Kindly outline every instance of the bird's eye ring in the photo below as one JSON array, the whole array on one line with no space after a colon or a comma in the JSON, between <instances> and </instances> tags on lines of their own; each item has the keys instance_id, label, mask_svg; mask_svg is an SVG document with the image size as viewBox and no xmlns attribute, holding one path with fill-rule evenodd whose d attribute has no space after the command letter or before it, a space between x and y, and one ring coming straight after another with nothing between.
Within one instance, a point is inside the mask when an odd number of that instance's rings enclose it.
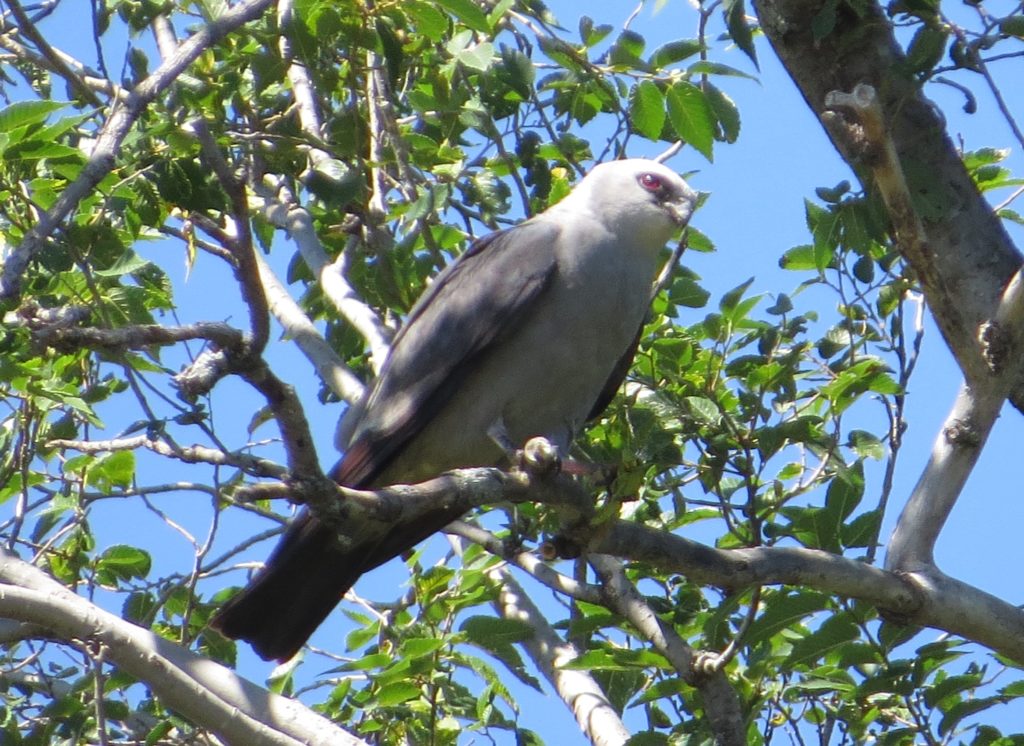
<instances>
[{"instance_id":1,"label":"bird's eye ring","mask_svg":"<svg viewBox=\"0 0 1024 746\"><path fill-rule=\"evenodd\" d=\"M640 175L638 180L640 185L645 189L652 192L660 192L664 187L662 179L656 174L649 172L645 172Z\"/></svg>"}]
</instances>

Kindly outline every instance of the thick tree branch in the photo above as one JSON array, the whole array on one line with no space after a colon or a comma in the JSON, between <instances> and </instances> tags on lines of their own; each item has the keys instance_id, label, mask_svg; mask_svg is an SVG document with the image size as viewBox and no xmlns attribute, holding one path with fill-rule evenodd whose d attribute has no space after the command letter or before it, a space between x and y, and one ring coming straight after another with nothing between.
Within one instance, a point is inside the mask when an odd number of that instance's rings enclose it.
<instances>
[{"instance_id":1,"label":"thick tree branch","mask_svg":"<svg viewBox=\"0 0 1024 746\"><path fill-rule=\"evenodd\" d=\"M869 189L877 186L870 161L862 158L860 132L829 114L826 101L830 91L852 91L859 84L868 84L878 91L885 129L908 180L913 201L925 234L918 250L904 255L920 279L930 308L945 339L971 384L987 373L977 342L977 328L992 317L1004 287L1021 265L1021 256L970 178L935 106L922 95L919 80L906 73L905 57L895 39L892 25L878 4L837 5L834 27L822 37L812 27L826 3L822 0L754 0L763 31L812 110L827 123L826 129L843 158L852 166ZM1014 394L1014 402L1020 407L1024 397Z\"/></svg>"},{"instance_id":2,"label":"thick tree branch","mask_svg":"<svg viewBox=\"0 0 1024 746\"><path fill-rule=\"evenodd\" d=\"M529 597L505 568L497 568L487 573L500 589L499 595L494 604L500 616L528 623L533 630L533 636L521 644L562 700L572 711L582 731L595 746L622 746L631 736L602 689L589 673L563 668L579 656L575 647L561 639Z\"/></svg>"},{"instance_id":3,"label":"thick tree branch","mask_svg":"<svg viewBox=\"0 0 1024 746\"><path fill-rule=\"evenodd\" d=\"M322 290L342 317L366 340L370 349L371 363L375 371L379 371L387 355L391 340L391 334L374 311L357 294L344 275L346 256L345 251L332 263L316 234L311 215L297 203L290 190L280 183L272 185L266 183L256 190L262 199L259 205L268 221L274 225L285 230L295 244L311 272L319 279Z\"/></svg>"},{"instance_id":4,"label":"thick tree branch","mask_svg":"<svg viewBox=\"0 0 1024 746\"><path fill-rule=\"evenodd\" d=\"M376 491L358 491L336 486L342 500L325 495L326 508L336 513L343 504L342 540L354 530L362 537L387 530L397 523L413 523L439 511L469 512L473 508L505 502L536 502L556 506L562 511L569 538L588 551L648 563L665 571L682 573L693 583L736 591L750 586L779 584L806 587L866 601L909 624L933 627L976 641L1015 660L1024 662L1024 611L993 596L949 578L904 575L824 551L789 547L761 547L721 550L672 534L627 521L606 521L596 528L592 525L593 501L582 485L565 476L532 478L525 473L486 468L457 470L417 485L399 485ZM260 497L298 495L289 485L269 486L271 492L260 490ZM314 505L319 517L331 522L332 514Z\"/></svg>"},{"instance_id":5,"label":"thick tree branch","mask_svg":"<svg viewBox=\"0 0 1024 746\"><path fill-rule=\"evenodd\" d=\"M289 336L296 344L315 369L319 378L342 400L351 403L358 401L363 395L365 388L362 383L344 363L291 296L286 287L262 258L257 255L257 264L270 310Z\"/></svg>"},{"instance_id":6,"label":"thick tree branch","mask_svg":"<svg viewBox=\"0 0 1024 746\"><path fill-rule=\"evenodd\" d=\"M964 383L935 443L928 463L901 515L887 548L886 569L907 572L934 572L933 548L945 523L980 455L1016 375L1021 345L1020 331L1024 326L1024 279L1019 271L1008 286L992 323L982 330L982 344L990 375L971 384Z\"/></svg>"},{"instance_id":7,"label":"thick tree branch","mask_svg":"<svg viewBox=\"0 0 1024 746\"><path fill-rule=\"evenodd\" d=\"M532 553L521 548L511 548L495 535L479 527L457 519L444 528L445 532L455 535L484 547L488 552L509 562L527 573L537 581L559 594L594 604L600 604L602 600L600 587L579 582L555 570Z\"/></svg>"},{"instance_id":8,"label":"thick tree branch","mask_svg":"<svg viewBox=\"0 0 1024 746\"><path fill-rule=\"evenodd\" d=\"M783 547L761 547L721 550L633 523L619 521L612 525L588 547L589 551L614 555L624 559L650 563L664 570L682 573L693 583L735 590L755 585L779 584L813 588L849 598L861 599L891 613L905 623L936 628L976 641L1015 660L1024 662L1024 611L989 594L950 578L917 576L909 577L819 550Z\"/></svg>"},{"instance_id":9,"label":"thick tree branch","mask_svg":"<svg viewBox=\"0 0 1024 746\"><path fill-rule=\"evenodd\" d=\"M619 560L606 555L592 554L588 559L600 577L606 606L626 618L655 649L664 656L686 682L700 690L704 700L704 710L718 746L742 746L747 743L746 730L739 699L722 669L713 667L706 671L700 666L700 655L681 638L672 627L663 623L654 612L633 583L629 581Z\"/></svg>"},{"instance_id":10,"label":"thick tree branch","mask_svg":"<svg viewBox=\"0 0 1024 746\"><path fill-rule=\"evenodd\" d=\"M84 348L114 351L118 350L139 349L155 345L164 346L197 339L207 340L222 348L236 348L244 342L244 333L226 324L218 322L200 322L178 327L166 327L158 325L136 325L110 329L81 326L67 328L59 326L42 327L33 332L34 339L40 343L62 351L72 351Z\"/></svg>"},{"instance_id":11,"label":"thick tree branch","mask_svg":"<svg viewBox=\"0 0 1024 746\"><path fill-rule=\"evenodd\" d=\"M104 648L106 658L128 674L145 682L170 709L180 712L202 727L213 731L232 743L298 746L302 744L360 744L364 743L297 702L272 694L240 677L230 670L181 648L149 631L131 624L99 608L69 591L36 568L0 550L0 617L38 625L60 639L85 641Z\"/></svg>"}]
</instances>

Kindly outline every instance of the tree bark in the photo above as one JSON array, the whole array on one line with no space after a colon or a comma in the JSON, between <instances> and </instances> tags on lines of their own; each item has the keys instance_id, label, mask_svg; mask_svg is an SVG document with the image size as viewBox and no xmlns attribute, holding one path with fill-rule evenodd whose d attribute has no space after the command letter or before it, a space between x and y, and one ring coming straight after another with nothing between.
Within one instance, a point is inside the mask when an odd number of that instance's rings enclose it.
<instances>
[{"instance_id":1,"label":"tree bark","mask_svg":"<svg viewBox=\"0 0 1024 746\"><path fill-rule=\"evenodd\" d=\"M920 283L938 326L970 385L988 374L977 339L979 326L991 318L1007 283L1023 260L991 208L973 184L935 106L922 94L919 82L906 68L904 55L893 34L892 24L880 6L858 4L856 13L845 3L835 4L835 21L832 29L817 39L811 26L826 5L820 0L753 0L765 35L810 107L818 115L834 145L870 192L874 187L870 169L848 127L829 125L831 115L824 102L831 91L849 92L863 82L876 88L889 134L905 174L917 212L925 231L925 240L918 248L899 246ZM1011 401L1022 410L1024 394L1018 379Z\"/></svg>"}]
</instances>

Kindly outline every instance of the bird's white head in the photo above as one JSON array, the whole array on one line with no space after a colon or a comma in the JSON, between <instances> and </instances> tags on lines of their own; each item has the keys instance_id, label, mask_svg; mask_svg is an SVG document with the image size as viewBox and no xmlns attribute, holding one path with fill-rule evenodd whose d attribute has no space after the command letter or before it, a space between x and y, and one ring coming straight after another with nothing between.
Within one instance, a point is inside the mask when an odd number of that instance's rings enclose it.
<instances>
[{"instance_id":1,"label":"bird's white head","mask_svg":"<svg viewBox=\"0 0 1024 746\"><path fill-rule=\"evenodd\" d=\"M564 209L589 211L617 235L662 245L670 239L674 231L688 222L696 205L698 195L676 172L661 163L647 159L627 159L607 162L595 166L575 188L557 207Z\"/></svg>"}]
</instances>

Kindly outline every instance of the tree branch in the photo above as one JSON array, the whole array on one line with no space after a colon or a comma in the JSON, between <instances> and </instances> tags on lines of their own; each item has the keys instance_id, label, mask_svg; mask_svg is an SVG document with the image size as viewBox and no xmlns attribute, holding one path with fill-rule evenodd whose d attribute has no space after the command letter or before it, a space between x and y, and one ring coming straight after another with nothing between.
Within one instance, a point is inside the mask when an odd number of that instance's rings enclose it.
<instances>
[{"instance_id":1,"label":"tree branch","mask_svg":"<svg viewBox=\"0 0 1024 746\"><path fill-rule=\"evenodd\" d=\"M351 404L361 399L365 389L362 383L350 370L323 337L309 318L294 300L284 285L265 261L257 255L257 264L270 310L289 336L313 366L319 378L342 400Z\"/></svg>"},{"instance_id":2,"label":"tree branch","mask_svg":"<svg viewBox=\"0 0 1024 746\"><path fill-rule=\"evenodd\" d=\"M575 647L561 639L509 572L503 568L496 568L487 573L500 590L494 605L500 616L528 623L534 635L520 643L562 700L572 711L583 733L597 746L622 746L631 736L602 689L589 673L563 668L580 655Z\"/></svg>"},{"instance_id":3,"label":"tree branch","mask_svg":"<svg viewBox=\"0 0 1024 746\"><path fill-rule=\"evenodd\" d=\"M862 159L861 132L829 114L826 99L831 91L853 91L858 84L868 84L878 91L886 134L909 181L913 204L924 230L919 252L906 254L906 258L922 282L923 291L942 334L971 385L988 374L975 337L978 327L992 317L1003 290L1023 261L1001 223L972 182L935 106L922 95L918 79L898 71L906 70L905 57L894 37L892 25L879 5L872 3L853 8L839 4L832 30L822 37L812 26L825 4L824 0L754 0L762 30L812 110L820 116L836 148L869 189L877 186L870 159ZM1013 400L1019 409L1024 403L1024 394L1014 393Z\"/></svg>"},{"instance_id":4,"label":"tree branch","mask_svg":"<svg viewBox=\"0 0 1024 746\"><path fill-rule=\"evenodd\" d=\"M365 744L294 700L275 695L236 675L233 671L198 656L146 630L124 621L75 595L34 567L1 550L0 552L0 617L41 626L64 641L81 640L103 646L108 659L126 673L146 683L168 708L180 712L200 726L213 731L232 743L298 746L302 744Z\"/></svg>"},{"instance_id":5,"label":"tree branch","mask_svg":"<svg viewBox=\"0 0 1024 746\"><path fill-rule=\"evenodd\" d=\"M88 160L77 178L63 190L52 207L39 215L39 219L17 247L5 257L0 275L0 299L15 297L20 293L23 274L31 260L58 226L115 166L117 154L126 136L145 108L161 93L198 57L212 45L241 25L256 19L274 0L243 0L200 29L181 45L176 54L166 60L151 74L130 91L113 111L101 130Z\"/></svg>"},{"instance_id":6,"label":"tree branch","mask_svg":"<svg viewBox=\"0 0 1024 746\"><path fill-rule=\"evenodd\" d=\"M705 670L700 665L700 656L672 628L661 621L626 575L620 561L607 555L593 554L587 558L601 579L605 605L628 620L653 647L664 656L686 682L700 691L704 700L704 710L718 746L744 746L747 742L744 719L738 696L730 684L723 670L715 667Z\"/></svg>"},{"instance_id":7,"label":"tree branch","mask_svg":"<svg viewBox=\"0 0 1024 746\"><path fill-rule=\"evenodd\" d=\"M1005 290L993 323L985 325L981 333L983 348L990 375L970 385L965 381L935 443L928 463L904 508L887 548L886 568L894 571L934 573L933 548L945 523L980 455L1016 375L1021 346L1020 330L1024 327L1024 279L1019 271Z\"/></svg>"}]
</instances>

